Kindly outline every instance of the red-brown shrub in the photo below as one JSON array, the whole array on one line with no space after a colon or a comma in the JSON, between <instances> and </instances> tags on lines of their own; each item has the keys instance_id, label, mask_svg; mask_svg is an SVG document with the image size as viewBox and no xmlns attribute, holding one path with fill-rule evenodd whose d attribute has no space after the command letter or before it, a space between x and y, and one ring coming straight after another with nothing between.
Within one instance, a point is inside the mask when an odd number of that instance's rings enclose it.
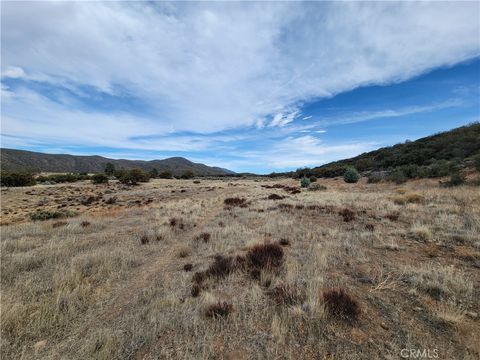
<instances>
[{"instance_id":1,"label":"red-brown shrub","mask_svg":"<svg viewBox=\"0 0 480 360\"><path fill-rule=\"evenodd\" d=\"M276 194L270 194L268 197L269 200L281 200L285 198L286 197Z\"/></svg>"},{"instance_id":2,"label":"red-brown shrub","mask_svg":"<svg viewBox=\"0 0 480 360\"><path fill-rule=\"evenodd\" d=\"M347 208L345 208L340 211L339 212L338 214L343 217L344 222L349 222L355 219L355 212Z\"/></svg>"},{"instance_id":3,"label":"red-brown shrub","mask_svg":"<svg viewBox=\"0 0 480 360\"><path fill-rule=\"evenodd\" d=\"M272 243L270 244L262 244L256 245L249 249L247 253L246 257L250 265L256 268L272 268L281 266L283 262L283 257L284 253L282 247L277 244Z\"/></svg>"},{"instance_id":4,"label":"red-brown shrub","mask_svg":"<svg viewBox=\"0 0 480 360\"><path fill-rule=\"evenodd\" d=\"M218 302L208 305L205 309L205 316L210 317L214 317L214 318L223 316L227 316L232 312L233 308L232 304L229 303L225 301L218 301Z\"/></svg>"},{"instance_id":5,"label":"red-brown shrub","mask_svg":"<svg viewBox=\"0 0 480 360\"><path fill-rule=\"evenodd\" d=\"M360 312L360 307L358 301L341 288L336 289L330 289L323 292L322 296L325 303L326 308L330 315L338 318L352 320L356 320Z\"/></svg>"},{"instance_id":6,"label":"red-brown shrub","mask_svg":"<svg viewBox=\"0 0 480 360\"><path fill-rule=\"evenodd\" d=\"M235 198L228 198L224 199L224 202L225 206L230 207L236 207L234 206L241 207L247 207L246 200L245 198L233 197Z\"/></svg>"}]
</instances>

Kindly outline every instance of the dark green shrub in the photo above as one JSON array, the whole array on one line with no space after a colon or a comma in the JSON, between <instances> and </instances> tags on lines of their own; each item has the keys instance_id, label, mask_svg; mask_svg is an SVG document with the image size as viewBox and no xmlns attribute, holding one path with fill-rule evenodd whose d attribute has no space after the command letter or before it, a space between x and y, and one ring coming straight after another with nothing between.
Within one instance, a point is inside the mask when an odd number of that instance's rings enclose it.
<instances>
[{"instance_id":1,"label":"dark green shrub","mask_svg":"<svg viewBox=\"0 0 480 360\"><path fill-rule=\"evenodd\" d=\"M180 177L182 179L190 179L194 178L195 174L190 170L188 170L184 172L183 173Z\"/></svg>"},{"instance_id":2,"label":"dark green shrub","mask_svg":"<svg viewBox=\"0 0 480 360\"><path fill-rule=\"evenodd\" d=\"M109 180L107 175L99 173L100 174L94 174L91 178L93 184L108 184L108 182Z\"/></svg>"},{"instance_id":3,"label":"dark green shrub","mask_svg":"<svg viewBox=\"0 0 480 360\"><path fill-rule=\"evenodd\" d=\"M380 172L371 172L367 177L367 182L370 183L378 183L382 181L384 177Z\"/></svg>"},{"instance_id":4,"label":"dark green shrub","mask_svg":"<svg viewBox=\"0 0 480 360\"><path fill-rule=\"evenodd\" d=\"M46 176L38 176L37 178L37 182L44 182L65 183L71 183L83 180L87 180L91 178L86 174L76 174L70 173L68 174L54 174Z\"/></svg>"},{"instance_id":5,"label":"dark green shrub","mask_svg":"<svg viewBox=\"0 0 480 360\"><path fill-rule=\"evenodd\" d=\"M474 158L474 166L476 169L476 170L480 171L480 154L477 154Z\"/></svg>"},{"instance_id":6,"label":"dark green shrub","mask_svg":"<svg viewBox=\"0 0 480 360\"><path fill-rule=\"evenodd\" d=\"M351 167L346 170L343 176L344 181L347 183L356 183L360 179L360 175L355 168Z\"/></svg>"},{"instance_id":7,"label":"dark green shrub","mask_svg":"<svg viewBox=\"0 0 480 360\"><path fill-rule=\"evenodd\" d=\"M465 184L466 180L466 178L459 170L451 175L449 180L445 183L446 186L451 187L459 186Z\"/></svg>"},{"instance_id":8,"label":"dark green shrub","mask_svg":"<svg viewBox=\"0 0 480 360\"><path fill-rule=\"evenodd\" d=\"M310 176L309 179L311 183L313 183L317 181L317 178L314 176Z\"/></svg>"},{"instance_id":9,"label":"dark green shrub","mask_svg":"<svg viewBox=\"0 0 480 360\"><path fill-rule=\"evenodd\" d=\"M108 176L113 176L115 172L115 166L111 163L107 163L105 166L105 171L104 169L105 174L110 175Z\"/></svg>"},{"instance_id":10,"label":"dark green shrub","mask_svg":"<svg viewBox=\"0 0 480 360\"><path fill-rule=\"evenodd\" d=\"M150 170L149 173L149 177L152 178L157 178L159 174L158 175L158 170L155 168L154 168Z\"/></svg>"},{"instance_id":11,"label":"dark green shrub","mask_svg":"<svg viewBox=\"0 0 480 360\"><path fill-rule=\"evenodd\" d=\"M16 187L27 186L31 186L37 184L33 174L26 172L1 172L0 176L1 180L1 186Z\"/></svg>"},{"instance_id":12,"label":"dark green shrub","mask_svg":"<svg viewBox=\"0 0 480 360\"><path fill-rule=\"evenodd\" d=\"M398 169L391 172L387 175L387 181L393 182L397 184L401 184L406 182L407 181L407 177L405 175L402 170Z\"/></svg>"},{"instance_id":13,"label":"dark green shrub","mask_svg":"<svg viewBox=\"0 0 480 360\"><path fill-rule=\"evenodd\" d=\"M34 221L41 221L51 219L55 219L66 218L76 216L76 213L72 211L61 211L39 210L35 211L37 212L30 213L30 219Z\"/></svg>"},{"instance_id":14,"label":"dark green shrub","mask_svg":"<svg viewBox=\"0 0 480 360\"><path fill-rule=\"evenodd\" d=\"M302 177L304 178L301 178L300 183L301 187L304 188L308 188L310 185L310 179L306 177Z\"/></svg>"},{"instance_id":15,"label":"dark green shrub","mask_svg":"<svg viewBox=\"0 0 480 360\"><path fill-rule=\"evenodd\" d=\"M130 170L122 172L122 173L119 178L119 181L124 184L129 185L135 185L139 183L140 182L148 182L149 178L148 174L147 174L140 169L136 168Z\"/></svg>"},{"instance_id":16,"label":"dark green shrub","mask_svg":"<svg viewBox=\"0 0 480 360\"><path fill-rule=\"evenodd\" d=\"M159 174L158 177L162 179L171 179L173 177L172 172L167 170L168 171L164 171Z\"/></svg>"}]
</instances>

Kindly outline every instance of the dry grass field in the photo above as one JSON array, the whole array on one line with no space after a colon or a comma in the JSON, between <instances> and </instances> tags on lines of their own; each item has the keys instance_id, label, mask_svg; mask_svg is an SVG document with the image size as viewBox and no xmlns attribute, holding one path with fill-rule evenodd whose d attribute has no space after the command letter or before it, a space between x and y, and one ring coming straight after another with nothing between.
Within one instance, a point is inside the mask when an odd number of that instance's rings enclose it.
<instances>
[{"instance_id":1,"label":"dry grass field","mask_svg":"<svg viewBox=\"0 0 480 360\"><path fill-rule=\"evenodd\" d=\"M87 182L2 189L1 264L1 359L401 359L402 349L427 350L440 359L478 359L480 355L480 287L480 192L478 187L443 188L434 180L413 181L403 185L358 183L346 184L341 179L319 180L326 190L295 190L299 183L293 180L226 179L222 180L155 180L130 188L113 182L109 185L93 185ZM59 212L59 219L32 222L30 215L38 210Z\"/></svg>"}]
</instances>

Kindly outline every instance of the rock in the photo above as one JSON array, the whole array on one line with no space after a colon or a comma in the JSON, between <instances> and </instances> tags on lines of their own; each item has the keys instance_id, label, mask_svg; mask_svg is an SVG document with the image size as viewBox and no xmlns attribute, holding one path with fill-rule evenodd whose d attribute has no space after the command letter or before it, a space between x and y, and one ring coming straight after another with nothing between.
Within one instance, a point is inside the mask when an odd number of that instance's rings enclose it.
<instances>
[{"instance_id":1,"label":"rock","mask_svg":"<svg viewBox=\"0 0 480 360\"><path fill-rule=\"evenodd\" d=\"M40 352L45 348L47 344L47 340L43 340L36 342L34 345L34 350L36 354Z\"/></svg>"},{"instance_id":2,"label":"rock","mask_svg":"<svg viewBox=\"0 0 480 360\"><path fill-rule=\"evenodd\" d=\"M478 317L478 313L476 312L467 312L466 315L471 318L473 319L477 319Z\"/></svg>"}]
</instances>

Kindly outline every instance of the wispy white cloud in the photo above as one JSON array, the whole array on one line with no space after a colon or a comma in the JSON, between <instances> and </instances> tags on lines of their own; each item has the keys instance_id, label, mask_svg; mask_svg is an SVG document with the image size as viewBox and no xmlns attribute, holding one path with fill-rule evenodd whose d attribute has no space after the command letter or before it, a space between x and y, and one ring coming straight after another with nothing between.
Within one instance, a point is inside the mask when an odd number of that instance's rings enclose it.
<instances>
[{"instance_id":1,"label":"wispy white cloud","mask_svg":"<svg viewBox=\"0 0 480 360\"><path fill-rule=\"evenodd\" d=\"M462 99L455 98L444 101L426 105L416 106L406 106L395 109L384 109L376 111L365 111L350 113L343 115L336 115L335 117L319 119L311 126L316 126L320 125L323 126L335 124L349 124L378 119L402 117L403 116L432 112L449 108L460 107L463 103Z\"/></svg>"},{"instance_id":2,"label":"wispy white cloud","mask_svg":"<svg viewBox=\"0 0 480 360\"><path fill-rule=\"evenodd\" d=\"M324 127L333 124L345 124L383 118L391 118L439 110L460 105L457 99L447 102L366 112L350 112L341 117L301 116L302 104L311 100L328 97L366 85L397 83L441 66L449 66L480 55L478 14L480 3L346 2L186 2L2 2L1 22L2 64L2 145L18 146L43 144L58 149L68 149L72 146L100 146L115 149L135 149L147 151L176 151L191 152L193 158L207 159L195 152L216 152L237 157L220 166L234 167L236 163L267 163L276 168L312 165L372 149L373 143L355 141L345 144L325 143L315 136L325 132ZM149 111L107 111L87 102L93 92L129 100L139 98ZM70 95L52 100L31 83L66 89ZM265 139L267 134L276 140L263 146L238 145ZM234 136L221 133L232 129L246 132ZM17 80L22 86L9 88L3 83Z\"/></svg>"},{"instance_id":3,"label":"wispy white cloud","mask_svg":"<svg viewBox=\"0 0 480 360\"><path fill-rule=\"evenodd\" d=\"M208 132L237 127L263 124L262 120L296 104L317 97L329 96L361 86L401 81L439 66L451 65L480 54L478 39L478 3L341 3L153 3L125 2L2 2L2 73L6 76L34 79L79 90L84 84L114 95L121 91L133 94L151 104L155 123L174 124L175 130ZM287 115L283 115L278 125L284 125L293 120Z\"/></svg>"}]
</instances>

